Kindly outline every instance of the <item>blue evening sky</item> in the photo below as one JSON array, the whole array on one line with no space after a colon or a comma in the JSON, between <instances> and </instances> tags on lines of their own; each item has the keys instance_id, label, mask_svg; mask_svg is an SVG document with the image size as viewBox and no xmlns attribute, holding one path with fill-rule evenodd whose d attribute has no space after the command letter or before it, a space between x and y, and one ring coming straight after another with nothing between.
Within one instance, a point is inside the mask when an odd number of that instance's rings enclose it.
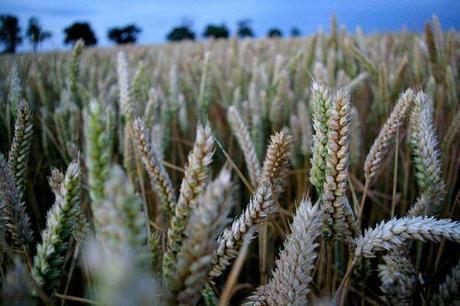
<instances>
[{"instance_id":1,"label":"blue evening sky","mask_svg":"<svg viewBox=\"0 0 460 306\"><path fill-rule=\"evenodd\" d=\"M397 31L405 26L410 30L422 31L424 22L434 14L439 16L444 29L460 29L460 0L318 0L314 1L300 0L273 0L259 1L237 0L228 1L204 0L172 0L167 1L113 0L0 0L0 14L13 14L19 16L23 31L30 16L38 16L44 28L53 32L53 38L43 46L47 49L63 49L63 28L75 21L88 21L92 26L98 39L99 45L106 46L111 45L106 37L107 29L114 26L122 26L134 22L143 29L138 43L151 44L164 42L166 33L174 26L179 24L184 20L192 21L193 29L201 36L204 26L209 23L226 23L233 35L238 19L252 19L251 25L258 37L264 36L270 27L278 27L287 35L292 27L298 27L304 35L314 32L321 26L328 30L331 15L335 13L340 24L344 24L348 30L354 30L358 24L367 32ZM27 43L22 45L21 50L29 50L31 46Z\"/></svg>"}]
</instances>

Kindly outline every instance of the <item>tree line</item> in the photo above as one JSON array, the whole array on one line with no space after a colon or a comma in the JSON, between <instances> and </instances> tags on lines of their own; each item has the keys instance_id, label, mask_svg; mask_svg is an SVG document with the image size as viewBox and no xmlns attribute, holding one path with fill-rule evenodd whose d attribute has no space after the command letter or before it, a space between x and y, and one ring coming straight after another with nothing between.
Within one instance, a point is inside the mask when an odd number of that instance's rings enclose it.
<instances>
[{"instance_id":1,"label":"tree line","mask_svg":"<svg viewBox=\"0 0 460 306\"><path fill-rule=\"evenodd\" d=\"M15 53L18 46L22 44L25 37L32 45L32 49L35 53L45 40L52 38L52 33L44 29L37 17L31 17L28 21L25 36L22 33L18 18L13 15L0 15L0 43L3 47L2 53ZM97 45L97 38L91 26L88 22L74 22L63 30L64 34L64 44L73 44L80 39L84 41L86 46L92 46ZM111 41L117 44L133 44L137 42L139 35L143 30L134 24L129 24L125 26L109 28L107 32L107 38ZM184 22L169 31L166 35L167 41L195 40L197 36L190 24ZM202 34L203 38L226 39L230 37L230 31L225 24L207 24ZM235 35L241 38L252 37L256 37L251 27L250 20L242 20L237 23L237 27ZM275 38L284 36L282 32L279 28L270 28L267 32L267 37ZM300 31L295 27L291 29L290 36L295 37L300 36Z\"/></svg>"}]
</instances>

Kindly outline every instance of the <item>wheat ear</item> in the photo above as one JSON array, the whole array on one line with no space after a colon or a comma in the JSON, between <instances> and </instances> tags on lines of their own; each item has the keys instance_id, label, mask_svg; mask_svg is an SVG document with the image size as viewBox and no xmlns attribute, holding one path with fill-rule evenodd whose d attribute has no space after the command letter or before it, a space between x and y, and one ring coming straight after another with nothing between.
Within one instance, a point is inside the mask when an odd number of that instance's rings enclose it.
<instances>
[{"instance_id":1,"label":"wheat ear","mask_svg":"<svg viewBox=\"0 0 460 306\"><path fill-rule=\"evenodd\" d=\"M356 239L355 260L361 256L368 257L375 257L375 253L379 251L395 249L402 246L412 240L427 240L437 242L443 239L447 239L456 242L460 242L460 223L449 219L438 219L431 217L418 216L420 217L412 217L394 218L386 222L382 222L373 229L367 229L363 235Z\"/></svg>"},{"instance_id":2,"label":"wheat ear","mask_svg":"<svg viewBox=\"0 0 460 306\"><path fill-rule=\"evenodd\" d=\"M258 160L254 145L251 138L247 127L235 106L230 106L228 110L227 117L233 133L234 134L243 153L250 178L252 186L257 186L259 178L261 174L261 170L260 161Z\"/></svg>"},{"instance_id":3,"label":"wheat ear","mask_svg":"<svg viewBox=\"0 0 460 306\"><path fill-rule=\"evenodd\" d=\"M89 270L91 274L93 282L89 292L92 296L92 298L102 305L122 306L127 305L165 305L159 279L151 277L147 271L139 267L129 248L122 253L107 253L98 242L93 240L87 244L84 252L85 260L88 264Z\"/></svg>"},{"instance_id":4,"label":"wheat ear","mask_svg":"<svg viewBox=\"0 0 460 306\"><path fill-rule=\"evenodd\" d=\"M189 154L184 176L181 186L179 199L175 208L174 214L171 220L170 227L167 234L168 239L167 244L167 249L163 261L163 274L167 281L174 270L174 266L177 253L180 249L183 241L185 227L191 210L196 204L199 197L205 189L208 180L209 172L209 165L211 164L214 152L214 140L211 131L210 126L202 127L200 124L197 128L196 140L192 152Z\"/></svg>"},{"instance_id":5,"label":"wheat ear","mask_svg":"<svg viewBox=\"0 0 460 306\"><path fill-rule=\"evenodd\" d=\"M32 273L37 282L48 294L53 292L59 284L59 280L62 275L62 269L69 246L70 241L81 213L80 200L80 166L78 162L72 162L67 169L64 180L61 185L59 192L56 196L55 202L53 206L47 214L47 222L45 230L42 233L42 242L37 247L37 253L34 259L34 263Z\"/></svg>"},{"instance_id":6,"label":"wheat ear","mask_svg":"<svg viewBox=\"0 0 460 306\"><path fill-rule=\"evenodd\" d=\"M177 256L177 260L176 271L173 276L173 294L177 296L177 301L179 305L194 305L200 296L200 292L204 285L207 275L212 263L212 256L217 246L216 237L221 231L224 222L233 203L231 193L232 191L230 179L231 176L229 170L223 170L217 178L208 187L206 191L200 198L197 206L194 210L187 225L186 237L181 249Z\"/></svg>"},{"instance_id":7,"label":"wheat ear","mask_svg":"<svg viewBox=\"0 0 460 306\"><path fill-rule=\"evenodd\" d=\"M410 141L416 173L416 179L422 193L431 203L428 206L428 201L419 200L411 210L411 214L423 213L429 215L436 214L441 211L443 202L447 193L446 187L442 177L440 155L437 138L433 122L432 107L426 94L419 92L415 97L413 107L410 118ZM423 207L417 207L423 204Z\"/></svg>"},{"instance_id":8,"label":"wheat ear","mask_svg":"<svg viewBox=\"0 0 460 306\"><path fill-rule=\"evenodd\" d=\"M49 177L48 178L48 182L50 186L53 193L56 194L60 191L61 185L64 180L64 174L59 170L55 168L53 168L52 170L51 168L51 173Z\"/></svg>"},{"instance_id":9,"label":"wheat ear","mask_svg":"<svg viewBox=\"0 0 460 306\"><path fill-rule=\"evenodd\" d=\"M92 207L96 208L105 197L104 186L109 174L110 168L110 153L111 143L109 129L108 116L103 111L101 106L94 98L90 103L84 117L84 127L86 144L85 149L88 172L89 191L92 202Z\"/></svg>"},{"instance_id":10,"label":"wheat ear","mask_svg":"<svg viewBox=\"0 0 460 306\"><path fill-rule=\"evenodd\" d=\"M276 200L282 192L286 182L289 166L290 159L292 154L293 144L293 139L286 129L284 129L271 136L270 143L266 153L261 177L261 181L270 184L273 189L273 198Z\"/></svg>"},{"instance_id":11,"label":"wheat ear","mask_svg":"<svg viewBox=\"0 0 460 306\"><path fill-rule=\"evenodd\" d=\"M262 300L271 305L307 305L308 299L309 287L313 277L313 272L317 255L316 249L318 245L316 241L320 234L321 220L321 211L318 204L312 207L311 201L305 197L301 202L291 225L291 233L285 240L283 249L280 253L276 262L272 278L267 285L258 288L253 296L248 300Z\"/></svg>"},{"instance_id":12,"label":"wheat ear","mask_svg":"<svg viewBox=\"0 0 460 306\"><path fill-rule=\"evenodd\" d=\"M314 134L313 135L313 148L311 161L310 180L311 184L315 187L318 193L322 193L326 174L327 144L327 136L329 128L328 124L329 118L329 110L332 102L330 98L326 87L315 82L314 82L311 88L311 98L310 105L312 117Z\"/></svg>"},{"instance_id":13,"label":"wheat ear","mask_svg":"<svg viewBox=\"0 0 460 306\"><path fill-rule=\"evenodd\" d=\"M21 194L18 190L15 181L15 179L10 167L0 152L0 213L1 217L0 221L4 222L7 233L6 238L11 241L13 246L20 248L27 247L32 240L33 236L30 223L30 219L26 211L26 207L25 203L22 199Z\"/></svg>"},{"instance_id":14,"label":"wheat ear","mask_svg":"<svg viewBox=\"0 0 460 306\"><path fill-rule=\"evenodd\" d=\"M439 285L438 293L433 296L432 305L441 305L439 306L456 305L460 300L460 261L452 269L451 274L447 275L445 281Z\"/></svg>"},{"instance_id":15,"label":"wheat ear","mask_svg":"<svg viewBox=\"0 0 460 306\"><path fill-rule=\"evenodd\" d=\"M350 136L351 122L350 103L348 94L343 91L339 91L334 98L329 113L327 141L326 175L324 183L322 197L323 217L323 234L328 239L334 236L339 239L344 238L349 241L358 233L357 227L354 221L352 212L346 197L348 178Z\"/></svg>"},{"instance_id":16,"label":"wheat ear","mask_svg":"<svg viewBox=\"0 0 460 306\"><path fill-rule=\"evenodd\" d=\"M22 200L25 188L25 177L27 169L27 165L29 157L33 131L32 115L28 103L23 100L19 104L17 110L15 127L14 136L9 153L9 164L15 178L16 186Z\"/></svg>"},{"instance_id":17,"label":"wheat ear","mask_svg":"<svg viewBox=\"0 0 460 306\"><path fill-rule=\"evenodd\" d=\"M375 140L366 158L364 166L364 173L366 181L370 184L372 183L378 173L394 139L398 129L402 124L410 107L414 98L414 94L412 90L408 88L400 97L392 112L382 128L378 136Z\"/></svg>"},{"instance_id":18,"label":"wheat ear","mask_svg":"<svg viewBox=\"0 0 460 306\"><path fill-rule=\"evenodd\" d=\"M264 184L258 188L244 211L235 219L230 227L224 230L224 231L218 240L218 248L214 255L213 266L208 275L212 278L217 277L221 275L225 269L237 255L243 243L245 235L257 224L265 220L270 214L274 212L275 207L273 203L272 192L272 187L268 184Z\"/></svg>"},{"instance_id":19,"label":"wheat ear","mask_svg":"<svg viewBox=\"0 0 460 306\"><path fill-rule=\"evenodd\" d=\"M149 144L146 139L146 133L144 124L141 119L136 119L133 126L134 137L137 144L137 148L140 153L143 163L151 181L152 187L156 192L160 200L163 210L167 211L171 215L174 211L176 204L176 198L172 183L165 169L158 156L156 149Z\"/></svg>"},{"instance_id":20,"label":"wheat ear","mask_svg":"<svg viewBox=\"0 0 460 306\"><path fill-rule=\"evenodd\" d=\"M130 95L130 79L129 79L127 63L126 56L124 52L120 51L117 56L117 69L118 83L119 93L120 113L125 117L128 122L133 118L133 108Z\"/></svg>"},{"instance_id":21,"label":"wheat ear","mask_svg":"<svg viewBox=\"0 0 460 306\"><path fill-rule=\"evenodd\" d=\"M380 280L382 281L381 289L384 294L384 300L391 305L411 305L412 298L416 288L416 283L417 277L415 268L405 252L400 250L399 250L383 257L384 264L378 266Z\"/></svg>"},{"instance_id":22,"label":"wheat ear","mask_svg":"<svg viewBox=\"0 0 460 306\"><path fill-rule=\"evenodd\" d=\"M293 149L293 139L286 129L284 129L271 136L270 143L267 150L263 166L261 180L262 184L268 183L272 188L272 199L276 202L283 191L284 187L286 184L289 166L289 164ZM266 223L260 225L258 230L259 234L258 240L259 246L260 267L261 281L265 284L267 266L268 234L268 225Z\"/></svg>"},{"instance_id":23,"label":"wheat ear","mask_svg":"<svg viewBox=\"0 0 460 306\"><path fill-rule=\"evenodd\" d=\"M120 166L113 166L109 173L109 178L105 184L105 197L97 207L93 207L94 225L97 237L104 247L108 254L120 254L128 250L138 255L146 244L147 238L147 231L146 218L142 209L142 204L140 200L134 193L134 189L128 178Z\"/></svg>"}]
</instances>

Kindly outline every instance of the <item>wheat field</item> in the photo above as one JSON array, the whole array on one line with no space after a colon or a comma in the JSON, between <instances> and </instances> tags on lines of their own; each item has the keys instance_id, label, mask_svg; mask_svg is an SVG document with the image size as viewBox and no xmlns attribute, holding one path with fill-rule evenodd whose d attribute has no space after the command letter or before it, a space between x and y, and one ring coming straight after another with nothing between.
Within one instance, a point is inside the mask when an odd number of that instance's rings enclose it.
<instances>
[{"instance_id":1,"label":"wheat field","mask_svg":"<svg viewBox=\"0 0 460 306\"><path fill-rule=\"evenodd\" d=\"M0 279L3 305L440 305L460 305L460 207L460 82L460 33L442 30L437 16L427 22L423 33L402 32L366 35L359 29L351 32L333 21L330 32L320 31L308 37L291 39L227 40L176 43L154 46L129 46L103 49L86 48L79 41L70 52L0 56Z\"/></svg>"}]
</instances>

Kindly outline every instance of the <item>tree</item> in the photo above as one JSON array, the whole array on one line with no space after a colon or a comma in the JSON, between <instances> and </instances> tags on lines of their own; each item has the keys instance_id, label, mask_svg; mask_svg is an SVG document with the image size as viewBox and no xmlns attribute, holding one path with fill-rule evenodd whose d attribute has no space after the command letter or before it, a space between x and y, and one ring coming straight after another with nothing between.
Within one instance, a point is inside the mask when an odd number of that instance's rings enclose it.
<instances>
[{"instance_id":1,"label":"tree","mask_svg":"<svg viewBox=\"0 0 460 306\"><path fill-rule=\"evenodd\" d=\"M299 37L301 34L300 30L298 28L294 27L292 28L291 29L291 36L294 37Z\"/></svg>"},{"instance_id":2,"label":"tree","mask_svg":"<svg viewBox=\"0 0 460 306\"><path fill-rule=\"evenodd\" d=\"M142 30L134 24L130 24L126 26L118 28L116 27L109 29L107 36L108 36L108 39L116 43L117 44L121 44L136 43L137 39L138 39L138 35Z\"/></svg>"},{"instance_id":3,"label":"tree","mask_svg":"<svg viewBox=\"0 0 460 306\"><path fill-rule=\"evenodd\" d=\"M47 39L51 38L52 35L51 32L44 30L40 24L38 18L34 17L31 17L28 22L28 26L27 28L26 35L31 43L33 48L33 52L36 52L40 43L41 43Z\"/></svg>"},{"instance_id":4,"label":"tree","mask_svg":"<svg viewBox=\"0 0 460 306\"><path fill-rule=\"evenodd\" d=\"M221 38L228 38L229 36L229 31L227 27L223 24L219 25L208 24L210 25L207 25L204 32L203 31L203 35L205 38L209 38L211 37L216 39Z\"/></svg>"},{"instance_id":5,"label":"tree","mask_svg":"<svg viewBox=\"0 0 460 306\"><path fill-rule=\"evenodd\" d=\"M87 22L76 22L64 29L65 37L64 44L74 44L80 39L84 40L85 46L92 46L97 44L97 40L93 31L90 26Z\"/></svg>"},{"instance_id":6,"label":"tree","mask_svg":"<svg viewBox=\"0 0 460 306\"><path fill-rule=\"evenodd\" d=\"M267 36L271 38L278 38L282 37L282 33L280 29L275 28L272 28L267 32Z\"/></svg>"},{"instance_id":7,"label":"tree","mask_svg":"<svg viewBox=\"0 0 460 306\"><path fill-rule=\"evenodd\" d=\"M251 28L250 27L250 20L242 20L238 22L237 27L237 33L240 38L250 37L254 37L254 34Z\"/></svg>"},{"instance_id":8,"label":"tree","mask_svg":"<svg viewBox=\"0 0 460 306\"><path fill-rule=\"evenodd\" d=\"M189 25L185 25L178 26L174 28L168 33L166 37L168 41L173 41L190 40L194 40L195 38L195 34L191 29Z\"/></svg>"},{"instance_id":9,"label":"tree","mask_svg":"<svg viewBox=\"0 0 460 306\"><path fill-rule=\"evenodd\" d=\"M5 50L4 48L3 53L15 53L17 46L22 43L22 38L20 35L20 28L17 16L9 15L0 15L0 42L5 45Z\"/></svg>"}]
</instances>

